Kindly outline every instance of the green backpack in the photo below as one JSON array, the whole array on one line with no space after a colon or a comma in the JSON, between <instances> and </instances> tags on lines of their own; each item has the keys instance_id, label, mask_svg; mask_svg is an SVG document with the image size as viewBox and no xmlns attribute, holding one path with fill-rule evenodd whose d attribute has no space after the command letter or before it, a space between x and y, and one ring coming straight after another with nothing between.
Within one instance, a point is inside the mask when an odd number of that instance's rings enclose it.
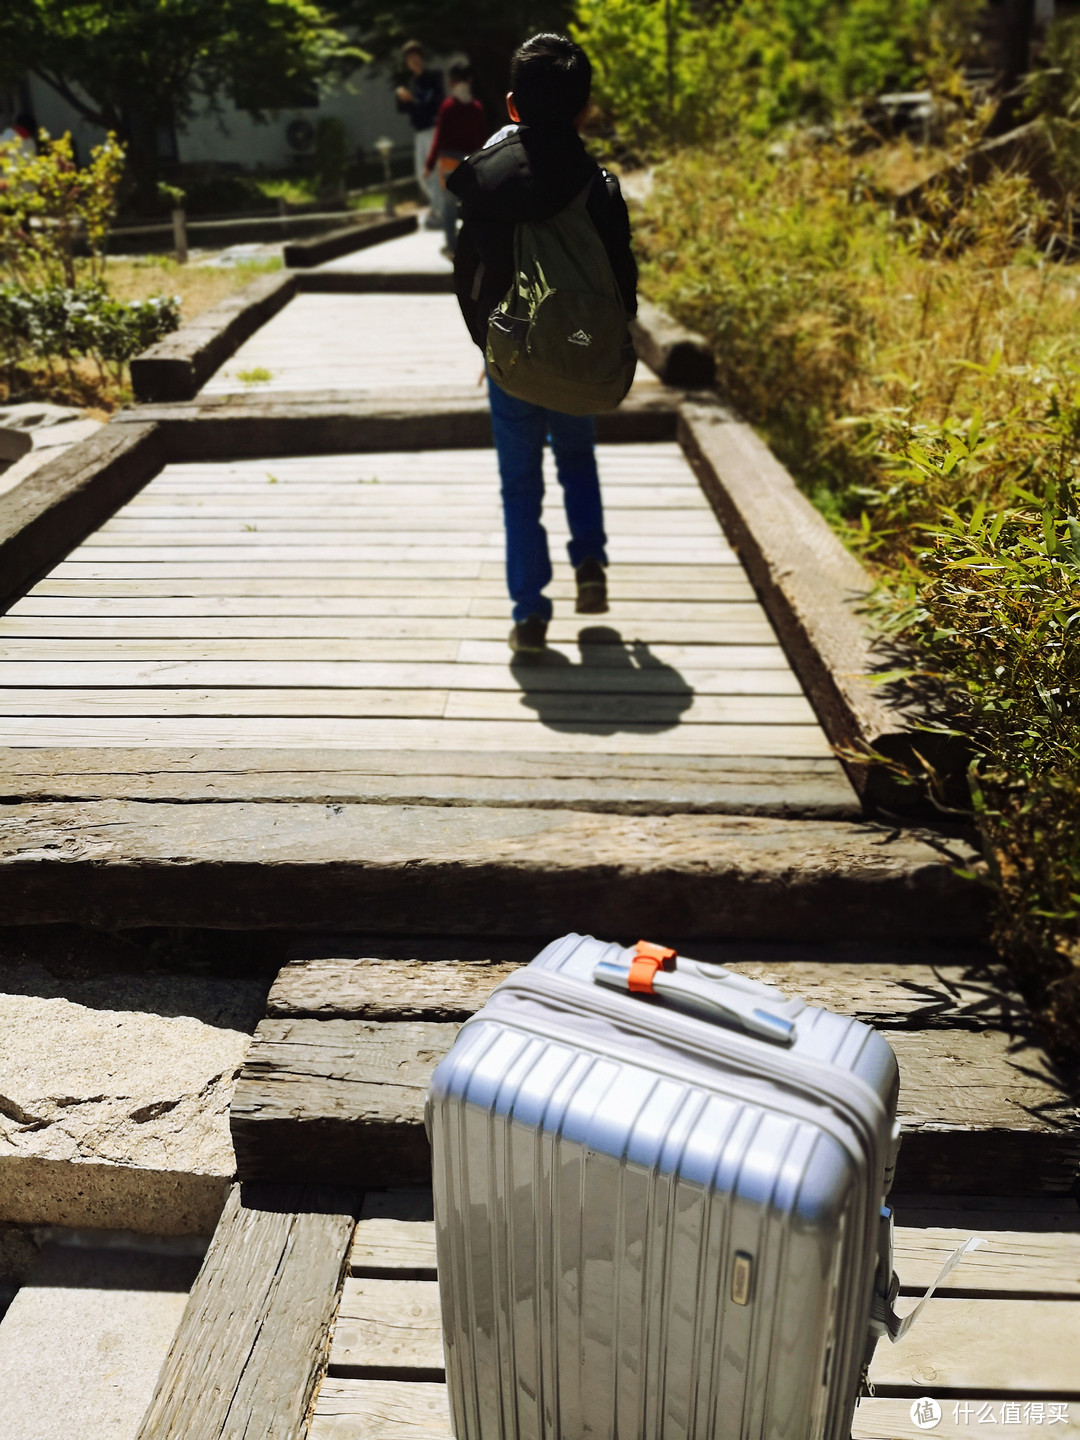
<instances>
[{"instance_id":1,"label":"green backpack","mask_svg":"<svg viewBox=\"0 0 1080 1440\"><path fill-rule=\"evenodd\" d=\"M605 246L585 208L593 181L563 210L544 222L518 222L514 235L515 283L489 319L485 359L492 379L510 395L554 411L574 415L589 415L617 408L632 384L637 363L625 309Z\"/></svg>"}]
</instances>

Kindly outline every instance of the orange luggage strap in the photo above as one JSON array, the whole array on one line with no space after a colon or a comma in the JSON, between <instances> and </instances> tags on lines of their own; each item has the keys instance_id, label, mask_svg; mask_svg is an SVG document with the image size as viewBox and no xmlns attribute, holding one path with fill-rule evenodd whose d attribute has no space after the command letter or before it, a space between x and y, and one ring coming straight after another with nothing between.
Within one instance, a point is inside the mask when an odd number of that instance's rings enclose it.
<instances>
[{"instance_id":1,"label":"orange luggage strap","mask_svg":"<svg viewBox=\"0 0 1080 1440\"><path fill-rule=\"evenodd\" d=\"M654 979L658 970L672 971L676 968L675 963L678 953L673 949L657 945L644 940L638 940L629 970L628 991L636 993L654 993Z\"/></svg>"}]
</instances>

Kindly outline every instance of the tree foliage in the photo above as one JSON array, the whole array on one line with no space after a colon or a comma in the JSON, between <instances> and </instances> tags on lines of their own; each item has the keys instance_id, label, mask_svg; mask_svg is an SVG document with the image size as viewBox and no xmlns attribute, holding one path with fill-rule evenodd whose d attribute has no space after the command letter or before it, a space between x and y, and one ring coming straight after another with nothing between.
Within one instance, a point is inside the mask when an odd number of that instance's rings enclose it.
<instances>
[{"instance_id":1,"label":"tree foliage","mask_svg":"<svg viewBox=\"0 0 1080 1440\"><path fill-rule=\"evenodd\" d=\"M664 140L699 141L720 130L743 129L760 136L776 125L795 118L823 119L850 101L884 90L912 88L970 43L980 0L740 0L580 0L575 34L589 50L597 70L596 97L616 121L621 132L635 145Z\"/></svg>"},{"instance_id":2,"label":"tree foliage","mask_svg":"<svg viewBox=\"0 0 1080 1440\"><path fill-rule=\"evenodd\" d=\"M344 22L356 28L365 46L380 60L393 61L405 40L417 39L434 54L449 54L460 50L470 57L482 96L492 110L497 110L507 89L509 61L514 49L533 33L546 30L565 31L576 7L571 0L405 0L392 6L385 0L337 0L336 10Z\"/></svg>"},{"instance_id":3,"label":"tree foliage","mask_svg":"<svg viewBox=\"0 0 1080 1440\"><path fill-rule=\"evenodd\" d=\"M144 201L153 194L157 168L157 136L161 126L185 121L200 98L212 102L224 96L260 119L270 110L302 102L321 81L339 74L366 58L315 0L96 0L25 0L0 10L0 64L8 76L29 72L39 76L88 120L119 135L127 146L130 163Z\"/></svg>"}]
</instances>

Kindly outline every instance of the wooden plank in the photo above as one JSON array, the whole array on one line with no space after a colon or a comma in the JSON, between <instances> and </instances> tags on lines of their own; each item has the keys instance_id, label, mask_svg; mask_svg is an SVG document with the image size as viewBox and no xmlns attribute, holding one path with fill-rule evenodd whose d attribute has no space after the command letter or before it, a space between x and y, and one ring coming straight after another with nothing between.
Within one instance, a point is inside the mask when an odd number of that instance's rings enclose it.
<instances>
[{"instance_id":1,"label":"wooden plank","mask_svg":"<svg viewBox=\"0 0 1080 1440\"><path fill-rule=\"evenodd\" d=\"M159 748L183 745L234 747L393 748L439 750L442 746L477 750L499 745L520 752L549 749L555 729L536 725L525 715L519 720L495 721L377 717L363 718L272 716L221 717L205 716L80 716L0 718L0 746L100 747L108 745ZM607 725L590 722L566 722L561 728L567 748L581 754L606 754L616 750L631 755L680 754L701 756L823 758L829 753L817 726L698 725L671 729L654 723Z\"/></svg>"},{"instance_id":2,"label":"wooden plank","mask_svg":"<svg viewBox=\"0 0 1080 1440\"><path fill-rule=\"evenodd\" d=\"M559 687L556 675L581 666L586 652L590 672L608 669L624 672L636 657L687 675L760 669L790 673L777 646L733 643L673 644L663 641L647 642L647 654L630 644L585 644L553 638L544 665L510 667L512 658L504 638L497 641L376 637L352 642L333 637L284 640L248 639L235 642L245 653L229 650L231 641L191 638L140 644L132 641L96 646L91 642L31 642L28 638L0 644L0 662L17 668L8 674L30 676L32 664L126 665L153 666L167 662L191 664L338 664L375 665L456 662L456 666L484 666L515 677L521 688Z\"/></svg>"},{"instance_id":3,"label":"wooden plank","mask_svg":"<svg viewBox=\"0 0 1080 1440\"><path fill-rule=\"evenodd\" d=\"M1023 1396L1041 1400L1080 1396L1080 1377L1075 1360L1080 1351L1080 1304L1071 1301L1037 1300L931 1298L916 1323L899 1345L879 1344L869 1373L879 1395L933 1395L940 1401L946 1393ZM898 1306L902 1313L912 1306Z\"/></svg>"},{"instance_id":4,"label":"wooden plank","mask_svg":"<svg viewBox=\"0 0 1080 1440\"><path fill-rule=\"evenodd\" d=\"M147 583L120 588L115 595L100 593L99 582L69 582L67 586L41 583L7 611L9 617L161 615L184 616L366 614L381 601L429 602L428 587L420 580L373 578L315 594L294 582L283 594L272 594L269 585L253 586L249 595L225 589L219 594L201 589L188 595L160 593ZM619 584L611 599L618 604L697 604L744 599L749 591L746 582L737 576L704 584L679 587L674 594L665 586L665 600L656 602L654 588ZM438 590L447 602L467 598L479 603L500 602L505 608L505 586L491 581L460 579L441 582ZM556 602L573 598L574 587L568 579L556 579L545 592Z\"/></svg>"},{"instance_id":5,"label":"wooden plank","mask_svg":"<svg viewBox=\"0 0 1080 1440\"><path fill-rule=\"evenodd\" d=\"M510 618L403 616L360 616L336 624L331 618L309 627L298 626L299 636L286 636L279 651L269 636L206 637L139 639L58 639L47 644L41 639L0 636L0 659L43 659L60 653L71 658L100 659L140 658L212 658L215 648L236 657L239 646L253 658L289 658L288 650L302 652L312 639L355 646L370 640L483 640L500 642L499 656L506 662L511 658L506 645ZM657 645L707 645L712 644L769 645L774 637L767 621L748 606L745 620L666 622L653 626L648 638L631 633L625 637L612 626L583 625L581 618L555 616L548 630L554 646L578 643L581 630L604 630L612 645L644 643L651 649ZM627 664L625 650L614 663ZM340 657L366 659L363 653ZM339 632L320 636L320 629ZM322 645L320 658L330 658ZM199 646L206 646L208 654L200 655ZM308 658L298 652L294 658Z\"/></svg>"},{"instance_id":6,"label":"wooden plank","mask_svg":"<svg viewBox=\"0 0 1080 1440\"><path fill-rule=\"evenodd\" d=\"M432 1279L435 1272L435 1227L433 1221L406 1221L389 1218L361 1220L352 1250L350 1266L352 1274L372 1278L392 1276L397 1279Z\"/></svg>"},{"instance_id":7,"label":"wooden plank","mask_svg":"<svg viewBox=\"0 0 1080 1440\"><path fill-rule=\"evenodd\" d=\"M899 1192L894 1190L891 1201L898 1225L924 1229L939 1227L959 1229L968 1234L981 1232L982 1226L992 1230L1012 1230L1029 1234L1080 1234L1080 1201L1067 1195L1047 1196L1002 1197L982 1195L945 1196L922 1192Z\"/></svg>"},{"instance_id":8,"label":"wooden plank","mask_svg":"<svg viewBox=\"0 0 1080 1440\"><path fill-rule=\"evenodd\" d=\"M959 1269L945 1279L938 1288L941 1294L965 1292L970 1296L1015 1294L1015 1298L1080 1298L1080 1233L1037 1233L988 1229L973 1216L971 1225L962 1229L897 1227L895 1238L895 1266L901 1282L901 1295L921 1295L933 1283L948 1256L975 1233L988 1243L967 1256ZM351 1267L354 1274L376 1275L385 1272L407 1273L410 1278L434 1278L436 1270L434 1221L380 1216L360 1219L353 1245ZM391 1198L389 1208L405 1209ZM430 967L451 970L434 962L426 962ZM286 971L274 986L277 990Z\"/></svg>"},{"instance_id":9,"label":"wooden plank","mask_svg":"<svg viewBox=\"0 0 1080 1440\"><path fill-rule=\"evenodd\" d=\"M340 1191L323 1191L311 1186L269 1187L234 1186L158 1380L156 1391L139 1432L139 1440L300 1440L326 1350L353 1231L352 1197Z\"/></svg>"},{"instance_id":10,"label":"wooden plank","mask_svg":"<svg viewBox=\"0 0 1080 1440\"><path fill-rule=\"evenodd\" d=\"M435 1233L432 1193L428 1187L416 1187L410 1190L370 1192L366 1194L351 1253L350 1268L354 1276L376 1277L390 1275L399 1278L434 1279L436 1270Z\"/></svg>"},{"instance_id":11,"label":"wooden plank","mask_svg":"<svg viewBox=\"0 0 1080 1440\"><path fill-rule=\"evenodd\" d=\"M414 390L334 393L323 385L318 392L286 391L270 396L254 395L201 397L196 403L139 407L139 419L160 424L173 459L189 461L293 455L380 453L391 451L424 452L439 448L477 449L491 444L489 406L479 390L469 385L459 389L425 386ZM668 441L675 435L678 393L657 385L636 394L632 392L618 409L597 417L597 437L602 444ZM133 422L121 411L113 423L124 425Z\"/></svg>"},{"instance_id":12,"label":"wooden plank","mask_svg":"<svg viewBox=\"0 0 1080 1440\"><path fill-rule=\"evenodd\" d=\"M459 514L443 523L429 516L413 525L400 513L384 517L367 513L359 505L337 523L335 514L310 515L308 526L292 527L287 516L269 517L250 512L246 518L201 522L186 519L105 527L88 537L76 558L92 560L107 552L124 561L123 551L134 551L132 558L167 558L175 552L181 560L191 552L224 551L226 559L233 551L287 549L304 557L313 547L331 552L329 558L341 558L332 551L381 544L399 548L418 544L435 545L444 535L465 552L472 546L502 547L505 535L496 512ZM674 551L710 560L718 556L729 559L732 551L716 537L711 516L701 520L694 514L652 520L652 511L621 512L636 518L624 525L620 511L608 516L609 549L629 546L648 547L646 556L655 555L655 563L669 565ZM561 549L570 537L564 523L553 518L547 529L552 546Z\"/></svg>"},{"instance_id":13,"label":"wooden plank","mask_svg":"<svg viewBox=\"0 0 1080 1440\"><path fill-rule=\"evenodd\" d=\"M408 604L400 600L382 599L365 615L257 616L194 619L185 617L66 616L58 619L26 618L11 615L0 619L0 645L19 638L116 640L160 638L272 638L275 633L287 638L328 637L359 638L368 624L391 620L442 621L459 633L467 631L471 621L493 620L501 631L509 626L509 600L482 603L472 600L443 602L435 595ZM681 606L637 602L613 605L612 613L599 625L594 618L564 622L598 633L598 643L614 643L615 625L635 622L660 629L664 635L688 625L713 627L722 634L732 625L760 624L760 611L753 599L733 602L687 603Z\"/></svg>"},{"instance_id":14,"label":"wooden plank","mask_svg":"<svg viewBox=\"0 0 1080 1440\"><path fill-rule=\"evenodd\" d=\"M813 714L803 696L733 695L695 696L689 686L659 694L650 686L638 692L628 685L622 694L599 695L586 691L563 693L548 691L448 691L432 687L395 689L340 687L315 689L303 686L253 687L243 689L68 687L62 681L47 688L31 687L0 690L0 716L94 717L98 716L323 717L394 717L525 723L537 718L543 723L611 735L627 727L663 731L676 725L763 727L763 739L776 728L790 741L793 727L804 726L818 739ZM806 737L796 736L796 753L803 749ZM814 745L815 753L824 753L824 746Z\"/></svg>"},{"instance_id":15,"label":"wooden plank","mask_svg":"<svg viewBox=\"0 0 1080 1440\"><path fill-rule=\"evenodd\" d=\"M511 666L394 662L303 661L69 662L0 661L0 692L10 691L14 706L16 687L28 692L60 687L70 691L112 688L132 690L160 685L173 689L192 687L235 692L252 687L268 691L295 688L314 693L329 690L447 690L501 692L517 697L539 694L657 696L717 695L802 697L795 677L781 669L700 669L678 671L660 664L638 668L628 658L627 668L552 664L514 670Z\"/></svg>"},{"instance_id":16,"label":"wooden plank","mask_svg":"<svg viewBox=\"0 0 1080 1440\"><path fill-rule=\"evenodd\" d=\"M96 581L47 578L39 583L8 613L21 614L113 613L118 614L263 614L350 613L349 603L367 598L423 596L428 588L423 577L411 578L411 569L403 576L322 577L317 595L308 581L295 578L276 581L268 578L211 580L190 578L183 582L143 580ZM725 568L716 572L719 579L664 586L664 593L671 604L683 600L704 602L736 598L744 583L737 573ZM448 596L473 595L479 598L503 599L506 585L488 578L445 577L438 583ZM617 601L647 600L656 594L653 582L628 582L623 574L612 579ZM573 598L573 582L557 574L547 592L555 602Z\"/></svg>"},{"instance_id":17,"label":"wooden plank","mask_svg":"<svg viewBox=\"0 0 1080 1440\"><path fill-rule=\"evenodd\" d=\"M121 576L108 580L50 575L35 585L30 595L72 596L189 595L312 595L311 576L280 577L281 591L273 590L274 579L263 575L208 578L192 575L164 583L156 573L124 580ZM368 565L344 575L319 575L319 593L327 597L387 593L422 594L429 581L499 584L499 593L505 592L505 573L499 566L486 564L458 571L448 564L430 566L417 564L381 569ZM617 578L623 594L633 589L646 599L662 584L667 595L708 598L708 591L697 588L741 577L736 561L732 567L691 567L673 579L670 590L664 583L661 566L621 566ZM555 563L555 585L565 584L567 597L571 592L568 567ZM405 587L393 593L366 588L388 584Z\"/></svg>"},{"instance_id":18,"label":"wooden plank","mask_svg":"<svg viewBox=\"0 0 1080 1440\"><path fill-rule=\"evenodd\" d=\"M984 1228L994 1217L973 1217L970 1229L897 1227L895 1238L895 1269L901 1280L901 1294L922 1294L934 1280L947 1257L974 1233L984 1238L988 1244L966 1256L961 1266L942 1282L938 1293L960 1292L989 1293L1019 1292L1030 1298L1080 1298L1080 1233L1032 1233Z\"/></svg>"},{"instance_id":19,"label":"wooden plank","mask_svg":"<svg viewBox=\"0 0 1080 1440\"><path fill-rule=\"evenodd\" d=\"M419 1183L427 1178L427 1144L421 1119L426 1076L452 1043L458 1027L448 1023L269 1019L260 1024L232 1103L232 1126L240 1175L276 1179L298 1173L360 1185L367 1174L385 1175L387 1184ZM1021 1194L1069 1190L1073 1182L1080 1143L1076 1112L1046 1073L1010 1061L1008 1038L998 1031L894 1031L889 1034L901 1071L900 1117L904 1135L897 1168L897 1188L963 1193Z\"/></svg>"},{"instance_id":20,"label":"wooden plank","mask_svg":"<svg viewBox=\"0 0 1080 1440\"><path fill-rule=\"evenodd\" d=\"M322 1384L314 1408L309 1440L452 1440L446 1385L440 1382L345 1380L327 1375Z\"/></svg>"},{"instance_id":21,"label":"wooden plank","mask_svg":"<svg viewBox=\"0 0 1080 1440\"><path fill-rule=\"evenodd\" d=\"M137 749L8 750L0 762L0 791L6 800L129 799L168 801L311 801L323 804L489 805L579 809L626 814L717 813L848 819L859 813L854 794L835 759L647 756L475 750L383 751L246 749L200 751L189 746L182 750Z\"/></svg>"},{"instance_id":22,"label":"wooden plank","mask_svg":"<svg viewBox=\"0 0 1080 1440\"><path fill-rule=\"evenodd\" d=\"M110 570L122 575L132 566L149 565L188 566L287 563L292 565L379 562L386 563L445 562L448 547L433 537L427 541L404 534L394 541L365 536L353 542L318 545L268 543L267 537L254 537L262 543L245 546L241 534L230 537L232 543L219 545L153 546L84 546L64 563L63 574ZM608 552L612 566L635 562L677 567L730 562L730 551L710 537L699 537L690 544L677 544L677 536L650 543L641 537L615 535L609 541ZM452 552L464 565L503 560L504 536L495 531L459 536Z\"/></svg>"},{"instance_id":23,"label":"wooden plank","mask_svg":"<svg viewBox=\"0 0 1080 1440\"><path fill-rule=\"evenodd\" d=\"M374 1379L404 1379L436 1381L443 1377L444 1369L438 1283L433 1281L346 1278L331 1345L327 1372L332 1375Z\"/></svg>"},{"instance_id":24,"label":"wooden plank","mask_svg":"<svg viewBox=\"0 0 1080 1440\"><path fill-rule=\"evenodd\" d=\"M941 1406L943 1417L936 1433L950 1435L955 1440L970 1440L977 1435L990 1440L1041 1440L1047 1433L1046 1416L1050 1413L1047 1403L1025 1400L988 1402L971 1394L949 1397ZM372 1414L395 1416L400 1427L397 1432L387 1430L387 1440L412 1440L406 1427L410 1422L420 1427L425 1440L448 1440L451 1432L434 1429L436 1395L384 1397L379 1394L346 1394L347 1386L368 1384L374 1392L379 1382L340 1382L326 1395L327 1424L335 1423L331 1417L341 1415L344 1427L349 1425L354 1406L370 1405ZM912 1417L912 1399L862 1398L853 1418L852 1440L921 1440L928 1432L926 1426L916 1426ZM376 1439L375 1430L341 1428L312 1431L312 1440L351 1440L352 1436ZM1075 1440L1080 1433L1080 1415L1073 1405L1067 1421L1048 1432L1064 1440Z\"/></svg>"}]
</instances>

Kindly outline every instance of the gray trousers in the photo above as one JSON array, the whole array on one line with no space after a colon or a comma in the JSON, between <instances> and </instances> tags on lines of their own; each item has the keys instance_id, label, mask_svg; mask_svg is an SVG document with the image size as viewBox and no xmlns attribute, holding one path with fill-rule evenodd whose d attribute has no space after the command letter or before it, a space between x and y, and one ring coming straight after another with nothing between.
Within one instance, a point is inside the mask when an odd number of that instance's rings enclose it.
<instances>
[{"instance_id":1,"label":"gray trousers","mask_svg":"<svg viewBox=\"0 0 1080 1440\"><path fill-rule=\"evenodd\" d=\"M423 176L423 172L434 135L434 127L421 131L416 131L414 152L415 172L422 194L422 198L431 208L432 228L442 227L443 190L437 169L427 180Z\"/></svg>"}]
</instances>

